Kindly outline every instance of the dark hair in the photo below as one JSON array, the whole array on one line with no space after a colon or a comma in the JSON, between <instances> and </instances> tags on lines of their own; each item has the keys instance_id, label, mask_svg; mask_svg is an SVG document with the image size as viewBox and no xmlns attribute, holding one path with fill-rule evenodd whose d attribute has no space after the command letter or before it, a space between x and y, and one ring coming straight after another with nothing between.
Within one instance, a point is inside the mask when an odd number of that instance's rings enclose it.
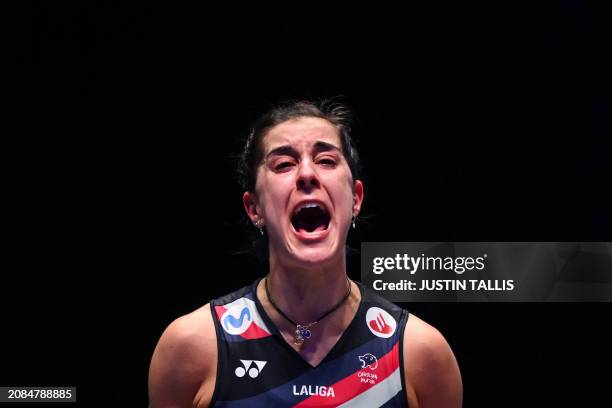
<instances>
[{"instance_id":1,"label":"dark hair","mask_svg":"<svg viewBox=\"0 0 612 408\"><path fill-rule=\"evenodd\" d=\"M317 102L304 100L284 102L272 108L256 120L246 140L242 153L239 158L238 171L239 182L244 191L254 192L256 182L257 168L262 159L261 141L270 129L286 121L303 117L312 117L324 119L337 127L340 138L342 151L350 169L353 179L356 180L360 177L361 167L360 159L353 140L350 134L351 130L351 113L348 107L331 99L325 99Z\"/></svg>"}]
</instances>

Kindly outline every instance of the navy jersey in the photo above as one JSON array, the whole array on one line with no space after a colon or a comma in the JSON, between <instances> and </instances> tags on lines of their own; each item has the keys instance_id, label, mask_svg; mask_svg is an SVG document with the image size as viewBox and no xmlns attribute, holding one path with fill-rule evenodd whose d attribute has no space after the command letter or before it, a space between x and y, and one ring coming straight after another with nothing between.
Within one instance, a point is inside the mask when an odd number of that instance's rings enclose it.
<instances>
[{"instance_id":1,"label":"navy jersey","mask_svg":"<svg viewBox=\"0 0 612 408\"><path fill-rule=\"evenodd\" d=\"M304 360L284 339L264 310L256 295L256 288L260 278L254 284L210 302L217 335L218 363L215 389L210 406L227 408L244 407L407 407L402 355L403 333L408 316L408 312L385 300L358 283L361 294L361 301L356 315L338 341L320 364L314 367Z\"/></svg>"}]
</instances>

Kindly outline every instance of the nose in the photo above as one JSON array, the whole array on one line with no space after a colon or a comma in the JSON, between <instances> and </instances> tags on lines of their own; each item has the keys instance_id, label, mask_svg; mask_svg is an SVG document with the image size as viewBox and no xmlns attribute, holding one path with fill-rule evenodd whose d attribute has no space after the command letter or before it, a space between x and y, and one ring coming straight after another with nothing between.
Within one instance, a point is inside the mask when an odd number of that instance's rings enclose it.
<instances>
[{"instance_id":1,"label":"nose","mask_svg":"<svg viewBox=\"0 0 612 408\"><path fill-rule=\"evenodd\" d=\"M297 180L297 185L298 189L304 190L308 190L319 187L320 184L315 170L312 161L302 161L299 166L299 170Z\"/></svg>"}]
</instances>

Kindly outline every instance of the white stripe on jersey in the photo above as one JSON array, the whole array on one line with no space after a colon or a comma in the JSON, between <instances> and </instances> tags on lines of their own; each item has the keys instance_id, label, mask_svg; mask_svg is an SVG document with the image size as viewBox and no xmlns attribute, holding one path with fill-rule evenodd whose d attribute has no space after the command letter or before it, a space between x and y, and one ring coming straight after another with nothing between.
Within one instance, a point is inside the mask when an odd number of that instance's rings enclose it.
<instances>
[{"instance_id":1,"label":"white stripe on jersey","mask_svg":"<svg viewBox=\"0 0 612 408\"><path fill-rule=\"evenodd\" d=\"M372 387L348 401L338 406L338 408L348 408L379 407L381 406L392 398L402 389L400 371L399 366L391 375Z\"/></svg>"}]
</instances>

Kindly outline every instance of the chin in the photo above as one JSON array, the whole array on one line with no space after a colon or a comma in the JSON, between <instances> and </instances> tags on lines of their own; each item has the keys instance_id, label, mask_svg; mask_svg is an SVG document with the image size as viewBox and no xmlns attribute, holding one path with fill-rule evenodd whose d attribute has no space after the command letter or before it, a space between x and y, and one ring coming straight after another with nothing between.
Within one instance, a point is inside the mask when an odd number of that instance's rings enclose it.
<instances>
[{"instance_id":1,"label":"chin","mask_svg":"<svg viewBox=\"0 0 612 408\"><path fill-rule=\"evenodd\" d=\"M343 247L340 247L336 244L332 244L328 242L321 242L314 244L306 244L299 242L290 247L290 255L293 261L299 265L303 266L318 267L335 262L336 261L344 256Z\"/></svg>"},{"instance_id":2,"label":"chin","mask_svg":"<svg viewBox=\"0 0 612 408\"><path fill-rule=\"evenodd\" d=\"M337 258L337 254L331 253L327 250L307 249L293 253L294 259L300 264L306 266L321 266L331 262Z\"/></svg>"},{"instance_id":3,"label":"chin","mask_svg":"<svg viewBox=\"0 0 612 408\"><path fill-rule=\"evenodd\" d=\"M276 253L278 258L284 258L281 262L294 267L303 268L313 268L328 265L342 260L345 255L345 245L340 243L339 231L335 222L328 223L324 227L313 231L296 230L290 223L284 229L284 237L279 237L279 241L284 243L281 247L277 247Z\"/></svg>"}]
</instances>

